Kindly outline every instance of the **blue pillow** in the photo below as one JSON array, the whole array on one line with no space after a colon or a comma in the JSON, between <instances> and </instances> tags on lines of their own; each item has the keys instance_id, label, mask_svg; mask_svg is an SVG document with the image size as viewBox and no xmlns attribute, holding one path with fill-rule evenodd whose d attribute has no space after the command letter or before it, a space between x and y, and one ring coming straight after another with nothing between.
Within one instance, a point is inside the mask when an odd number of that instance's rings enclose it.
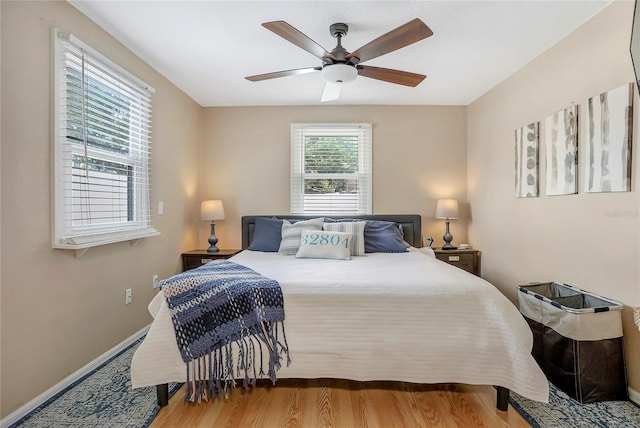
<instances>
[{"instance_id":1,"label":"blue pillow","mask_svg":"<svg viewBox=\"0 0 640 428\"><path fill-rule=\"evenodd\" d=\"M374 253L378 252L389 253L396 253L407 252L402 233L401 228L397 223L391 222L372 220L366 220L364 235L365 253Z\"/></svg>"},{"instance_id":2,"label":"blue pillow","mask_svg":"<svg viewBox=\"0 0 640 428\"><path fill-rule=\"evenodd\" d=\"M254 230L252 240L248 248L249 250L267 252L278 252L281 240L282 219L262 217L257 217L255 220Z\"/></svg>"}]
</instances>

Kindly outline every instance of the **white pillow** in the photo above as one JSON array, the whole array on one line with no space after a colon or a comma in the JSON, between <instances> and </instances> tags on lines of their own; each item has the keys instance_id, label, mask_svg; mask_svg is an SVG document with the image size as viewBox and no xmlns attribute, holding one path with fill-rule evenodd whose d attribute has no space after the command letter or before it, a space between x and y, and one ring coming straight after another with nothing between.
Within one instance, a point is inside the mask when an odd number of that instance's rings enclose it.
<instances>
[{"instance_id":1,"label":"white pillow","mask_svg":"<svg viewBox=\"0 0 640 428\"><path fill-rule=\"evenodd\" d=\"M297 258L316 258L331 259L350 260L350 251L352 234L345 232L335 232L312 230L305 230L301 233L299 250L296 255Z\"/></svg>"},{"instance_id":2,"label":"white pillow","mask_svg":"<svg viewBox=\"0 0 640 428\"><path fill-rule=\"evenodd\" d=\"M298 250L300 242L300 235L302 231L306 229L311 230L322 230L324 218L317 218L319 219L314 219L299 221L293 224L287 220L283 220L280 246L278 252L284 255L295 255Z\"/></svg>"},{"instance_id":3,"label":"white pillow","mask_svg":"<svg viewBox=\"0 0 640 428\"><path fill-rule=\"evenodd\" d=\"M365 221L358 221L356 222L344 222L324 223L323 229L327 231L346 232L352 234L352 238L350 252L351 256L365 256L364 231L366 223Z\"/></svg>"}]
</instances>

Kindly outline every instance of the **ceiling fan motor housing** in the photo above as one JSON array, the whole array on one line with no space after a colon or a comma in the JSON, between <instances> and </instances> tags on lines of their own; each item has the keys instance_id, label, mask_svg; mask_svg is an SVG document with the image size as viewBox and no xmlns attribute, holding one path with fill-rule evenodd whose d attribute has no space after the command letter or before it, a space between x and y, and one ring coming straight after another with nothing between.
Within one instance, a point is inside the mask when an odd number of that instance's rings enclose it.
<instances>
[{"instance_id":1,"label":"ceiling fan motor housing","mask_svg":"<svg viewBox=\"0 0 640 428\"><path fill-rule=\"evenodd\" d=\"M324 66L322 70L322 77L325 81L335 83L347 83L355 80L358 74L356 67L355 66L339 63L338 64L328 65Z\"/></svg>"}]
</instances>

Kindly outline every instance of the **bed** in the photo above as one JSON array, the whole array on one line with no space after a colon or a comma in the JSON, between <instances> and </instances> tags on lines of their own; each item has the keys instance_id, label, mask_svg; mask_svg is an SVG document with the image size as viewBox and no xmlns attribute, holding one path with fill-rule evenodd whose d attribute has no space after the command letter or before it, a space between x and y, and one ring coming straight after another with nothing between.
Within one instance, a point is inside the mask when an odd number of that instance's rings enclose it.
<instances>
[{"instance_id":1,"label":"bed","mask_svg":"<svg viewBox=\"0 0 640 428\"><path fill-rule=\"evenodd\" d=\"M362 381L382 380L421 383L457 383L495 386L497 390L497 408L506 411L510 390L533 400L548 402L548 381L531 355L532 335L527 324L514 305L491 284L480 278L438 260L427 250L419 250L421 239L421 219L419 215L358 216L358 219L393 222L400 226L409 251L400 253L370 253L350 260L310 259L249 250L257 219L273 216L246 216L242 218L242 251L230 259L279 282L284 298L286 331L292 362L290 366L282 365L277 378L332 378ZM159 405L167 404L167 383L185 381L185 365L179 353L168 307L161 291L148 306L154 320L147 335L133 357L131 371L132 387L157 386ZM283 220L302 217L277 216Z\"/></svg>"}]
</instances>

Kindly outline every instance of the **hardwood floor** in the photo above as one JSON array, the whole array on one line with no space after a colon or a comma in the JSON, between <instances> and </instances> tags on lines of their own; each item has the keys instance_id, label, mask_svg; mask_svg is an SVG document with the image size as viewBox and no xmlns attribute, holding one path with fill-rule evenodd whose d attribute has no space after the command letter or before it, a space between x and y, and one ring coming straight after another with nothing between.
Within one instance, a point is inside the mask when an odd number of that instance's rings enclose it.
<instances>
[{"instance_id":1,"label":"hardwood floor","mask_svg":"<svg viewBox=\"0 0 640 428\"><path fill-rule=\"evenodd\" d=\"M427 385L396 382L362 382L327 379L322 380L282 379L274 387L266 380L259 381L257 387L247 390L238 387L227 401L217 400L194 405L184 403L184 386L171 398L168 405L161 409L150 428L167 427L289 427L359 427L457 427L462 428L485 427L531 427L524 418L510 406L507 412L499 412L495 407L496 393L494 387L451 384Z\"/></svg>"}]
</instances>

